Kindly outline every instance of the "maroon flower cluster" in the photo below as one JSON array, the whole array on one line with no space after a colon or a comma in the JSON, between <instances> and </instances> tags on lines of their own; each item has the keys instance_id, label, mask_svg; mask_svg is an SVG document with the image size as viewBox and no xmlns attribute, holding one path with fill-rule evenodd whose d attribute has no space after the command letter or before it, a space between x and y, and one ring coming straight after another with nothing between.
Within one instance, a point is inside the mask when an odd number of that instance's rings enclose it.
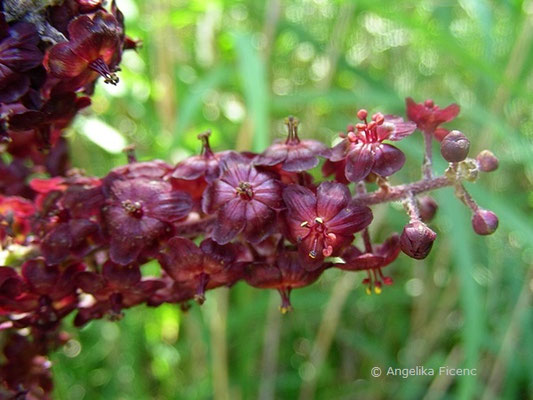
<instances>
[{"instance_id":1,"label":"maroon flower cluster","mask_svg":"<svg viewBox=\"0 0 533 400\"><path fill-rule=\"evenodd\" d=\"M60 330L62 319L74 312L74 325L82 326L97 318L120 319L128 308L141 304L155 307L165 302L185 306L192 301L203 304L209 290L242 282L256 288L277 290L281 297L281 312L291 311L291 291L313 284L327 270L366 271L365 292L378 294L394 281L382 271L402 253L417 260L427 258L437 235L427 224L437 212L437 203L424 192L452 185L459 199L472 210L472 227L479 235L493 234L499 223L494 212L480 208L461 183L498 168L498 159L487 150L469 159L470 142L461 131L447 131L439 125L453 120L460 110L456 104L441 109L429 99L421 105L406 99L408 122L397 116L357 111L358 124L350 125L334 147L298 136L298 122L293 116L286 119L288 135L259 154L230 151L214 152L209 145L209 131L200 135L202 152L173 166L159 160L138 163L130 151L127 165L113 169L104 177L90 177L69 167L67 145L61 134L81 108L88 107L96 79L101 75L105 83L114 84L123 49L134 48L136 43L124 35L123 18L113 0L107 10L100 0L65 0L40 12L34 23L17 21L9 7L0 0L0 267L0 331L5 332L4 361L0 368L0 398L47 399L53 386L46 354L67 340ZM396 142L412 134L418 126L425 139L424 175L420 181L394 186L389 179L406 163L403 151L388 142ZM373 217L370 205L401 200L409 217L400 235L393 233L381 243L373 242L369 229ZM441 142L441 155L450 164L443 175L433 178L431 146L434 137ZM154 259L161 265L159 276L143 275L143 266ZM312 172L322 161L322 182ZM34 178L35 172L48 174L48 178ZM368 192L373 182L379 188Z\"/></svg>"},{"instance_id":2,"label":"maroon flower cluster","mask_svg":"<svg viewBox=\"0 0 533 400\"><path fill-rule=\"evenodd\" d=\"M381 271L398 257L401 251L412 258L423 260L429 253L437 235L426 224L436 212L437 204L429 197L416 195L444 186L455 186L460 199L473 210L473 229L480 234L493 233L497 226L497 217L491 212L480 208L462 186L461 180L475 171L492 171L498 163L493 154L485 150L475 160L467 158L468 142L462 133L453 130L442 141L442 151L451 161L445 175L399 186L391 186L388 178L402 167L405 159L401 150L387 143L412 134L418 121L405 122L399 117L374 114L370 122L364 109L357 116L362 122L350 127L333 149L312 140L300 140L297 133L297 121L292 117L287 120L288 136L286 141L274 144L261 154L211 151L208 132L198 136L202 143L201 153L172 166L162 161L137 162L130 151L128 165L116 168L103 178L88 177L75 170L64 176L31 180L29 186L35 195L32 200L17 196L0 196L0 241L3 249L24 248L25 252L0 269L0 327L13 333L25 327L33 334L28 345L40 349L29 362L59 343L59 324L67 314L76 313L74 321L78 327L103 316L116 320L129 308L143 303L154 307L164 303L175 303L184 306L191 300L201 304L206 300L206 292L221 286L229 287L240 281L261 289L276 289L281 295L280 311L291 311L290 291L312 284L329 268L368 272L363 281L367 293L381 293L384 286L394 282ZM370 205L393 200L403 201L409 218L401 234L393 234L380 245L372 242L368 228L372 220ZM161 265L161 277L148 277L141 274L142 266L152 259ZM323 175L335 175L335 180L318 182L309 171L318 165L320 156L324 159ZM19 386L29 390L47 376L47 369L42 366L38 377L28 375ZM12 187L27 175L11 166L12 178L5 183L6 193L18 194ZM367 182L379 182L379 190L367 193ZM14 391L8 377L4 376L5 383ZM40 386L43 391L47 383L46 378ZM361 244L353 244L359 236Z\"/></svg>"},{"instance_id":3,"label":"maroon flower cluster","mask_svg":"<svg viewBox=\"0 0 533 400\"><path fill-rule=\"evenodd\" d=\"M79 111L90 104L90 98L97 78L102 76L106 83L116 84L118 80L116 73L123 49L135 47L135 42L125 36L122 15L113 0L109 9L104 8L101 0L66 0L62 2L49 2L56 5L28 13L24 22L13 19L18 15L17 2L0 2L0 146L13 157L10 164L5 167L18 174L19 164L24 160L31 160L30 172L40 172L45 171L53 176L64 175L69 167L66 142L61 138L61 133ZM28 187L20 183L17 195L28 195ZM0 187L11 177L1 174Z\"/></svg>"}]
</instances>

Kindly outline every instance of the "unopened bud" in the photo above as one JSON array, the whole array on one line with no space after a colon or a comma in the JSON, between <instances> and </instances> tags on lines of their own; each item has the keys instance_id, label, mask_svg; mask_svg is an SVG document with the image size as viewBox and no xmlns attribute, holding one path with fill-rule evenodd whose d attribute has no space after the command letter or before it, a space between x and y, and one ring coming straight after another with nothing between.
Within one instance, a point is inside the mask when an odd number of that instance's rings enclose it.
<instances>
[{"instance_id":1,"label":"unopened bud","mask_svg":"<svg viewBox=\"0 0 533 400\"><path fill-rule=\"evenodd\" d=\"M476 159L479 165L479 169L484 172L491 172L497 169L499 165L499 160L491 151L487 150L483 150L477 155Z\"/></svg>"},{"instance_id":2,"label":"unopened bud","mask_svg":"<svg viewBox=\"0 0 533 400\"><path fill-rule=\"evenodd\" d=\"M459 131L454 130L444 137L441 143L441 153L444 159L449 162L459 162L464 160L467 156L469 151L470 143L464 134Z\"/></svg>"},{"instance_id":3,"label":"unopened bud","mask_svg":"<svg viewBox=\"0 0 533 400\"><path fill-rule=\"evenodd\" d=\"M431 221L434 217L436 213L438 208L438 204L436 202L432 197L428 196L424 196L418 199L418 203L419 213L422 221L427 222Z\"/></svg>"},{"instance_id":4,"label":"unopened bud","mask_svg":"<svg viewBox=\"0 0 533 400\"><path fill-rule=\"evenodd\" d=\"M474 214L472 218L472 225L475 232L480 235L487 235L491 234L495 232L498 226L499 222L498 218L495 213L491 211L482 209L478 209Z\"/></svg>"},{"instance_id":5,"label":"unopened bud","mask_svg":"<svg viewBox=\"0 0 533 400\"><path fill-rule=\"evenodd\" d=\"M413 221L404 227L403 231L400 238L400 246L402 251L407 255L415 259L422 259L426 258L430 251L437 234L430 229L427 225L420 221Z\"/></svg>"},{"instance_id":6,"label":"unopened bud","mask_svg":"<svg viewBox=\"0 0 533 400\"><path fill-rule=\"evenodd\" d=\"M367 118L368 114L367 110L363 109L360 109L357 113L358 120L359 119L363 121Z\"/></svg>"}]
</instances>

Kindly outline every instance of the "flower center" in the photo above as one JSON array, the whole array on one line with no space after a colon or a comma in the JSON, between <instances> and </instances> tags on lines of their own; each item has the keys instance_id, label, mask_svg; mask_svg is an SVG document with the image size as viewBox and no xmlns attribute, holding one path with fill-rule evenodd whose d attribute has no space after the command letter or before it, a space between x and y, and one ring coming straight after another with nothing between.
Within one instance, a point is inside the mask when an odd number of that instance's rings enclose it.
<instances>
[{"instance_id":1,"label":"flower center","mask_svg":"<svg viewBox=\"0 0 533 400\"><path fill-rule=\"evenodd\" d=\"M253 185L248 182L241 182L240 181L239 186L235 187L236 193L241 199L246 200L252 200L254 194L253 189Z\"/></svg>"},{"instance_id":2,"label":"flower center","mask_svg":"<svg viewBox=\"0 0 533 400\"><path fill-rule=\"evenodd\" d=\"M313 222L303 221L300 226L308 229L308 233L303 237L298 237L298 242L312 235L312 244L311 249L308 254L310 258L315 259L319 254L319 245L322 245L322 254L325 258L331 256L333 249L333 245L336 239L336 235L328 231L327 225L326 225L321 217L316 217Z\"/></svg>"},{"instance_id":3,"label":"flower center","mask_svg":"<svg viewBox=\"0 0 533 400\"><path fill-rule=\"evenodd\" d=\"M136 202L130 200L126 200L121 203L121 204L124 209L129 215L137 218L141 218L143 215L142 205L140 202L136 201Z\"/></svg>"},{"instance_id":4,"label":"flower center","mask_svg":"<svg viewBox=\"0 0 533 400\"><path fill-rule=\"evenodd\" d=\"M104 83L109 83L113 85L117 84L119 80L118 76L115 73L115 69L111 70L101 57L100 57L88 64L89 68L101 75L104 79Z\"/></svg>"},{"instance_id":5,"label":"flower center","mask_svg":"<svg viewBox=\"0 0 533 400\"><path fill-rule=\"evenodd\" d=\"M379 138L378 131L378 127L384 124L385 120L383 114L377 113L372 116L372 120L368 123L366 110L359 110L358 115L362 122L355 125L355 129L348 132L347 136L350 142L354 143L358 142L369 143L381 142L382 139Z\"/></svg>"}]
</instances>

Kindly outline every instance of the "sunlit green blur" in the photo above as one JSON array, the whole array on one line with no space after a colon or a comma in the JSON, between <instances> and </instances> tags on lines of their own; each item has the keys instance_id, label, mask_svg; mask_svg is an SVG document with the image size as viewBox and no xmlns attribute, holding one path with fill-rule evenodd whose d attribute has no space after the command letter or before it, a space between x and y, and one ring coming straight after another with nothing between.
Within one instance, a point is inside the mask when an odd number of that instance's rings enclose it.
<instances>
[{"instance_id":1,"label":"sunlit green blur","mask_svg":"<svg viewBox=\"0 0 533 400\"><path fill-rule=\"evenodd\" d=\"M462 108L459 118L449 126L463 131L472 140L472 155L488 147L500 158L500 170L467 185L480 205L498 213L501 228L489 238L472 234L469 210L455 199L452 188L434 193L441 207L432 226L439 235L431 256L422 262L402 256L384 271L396 281L380 295L367 296L360 282L366 275L327 271L315 286L292 292L294 312L280 316L277 294L252 289L239 282L229 293L223 289L208 293L206 304L183 313L177 306L132 309L119 324L100 320L73 334L72 342L54 355L55 395L58 399L394 399L533 399L533 216L533 0L392 1L288 0L251 1L117 0L126 17L128 35L143 40L142 48L124 53L118 86L98 84L91 109L76 121L69 133L73 165L99 176L127 160L121 148L135 143L139 160L161 158L173 163L199 151L198 133L211 129L213 148L262 151L273 139L284 136L283 118L292 113L301 120L301 136L318 138L330 144L348 123L354 123L357 109L405 115L404 98L409 95L419 102L431 97L442 107L456 101ZM407 218L400 205L377 206L371 234L377 241L402 228ZM421 134L417 133L398 144L409 160L392 183L418 180L422 158ZM386 375L388 368L415 368L475 368L478 375L462 377L444 375L408 377ZM381 378L371 377L372 367L382 368ZM434 168L440 174L446 166L439 160ZM143 269L158 272L155 264Z\"/></svg>"}]
</instances>

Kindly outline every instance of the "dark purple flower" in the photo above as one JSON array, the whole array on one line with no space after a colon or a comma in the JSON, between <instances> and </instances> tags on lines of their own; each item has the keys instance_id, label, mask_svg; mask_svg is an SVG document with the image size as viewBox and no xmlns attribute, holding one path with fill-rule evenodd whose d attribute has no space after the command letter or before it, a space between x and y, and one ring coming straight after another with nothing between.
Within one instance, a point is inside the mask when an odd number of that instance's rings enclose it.
<instances>
[{"instance_id":1,"label":"dark purple flower","mask_svg":"<svg viewBox=\"0 0 533 400\"><path fill-rule=\"evenodd\" d=\"M119 319L123 315L122 310L147 301L157 290L161 289L164 285L159 279L143 278L137 264L119 265L107 260L102 269L102 273L98 274L93 272L82 272L77 275L76 280L77 286L84 292L90 294L94 297L94 302L90 306L81 308L77 314L74 322L76 326L81 326L93 319L100 318L107 314L111 319Z\"/></svg>"},{"instance_id":2,"label":"dark purple flower","mask_svg":"<svg viewBox=\"0 0 533 400\"><path fill-rule=\"evenodd\" d=\"M372 287L377 294L381 293L382 288L382 284L391 285L393 282L392 278L384 276L381 269L393 262L398 256L400 252L400 238L398 234L394 234L381 245L374 245L362 252L355 246L351 246L344 251L340 257L346 262L333 265L341 269L351 271L359 271L366 270L369 276L363 280L363 284L367 285L366 290L367 294L372 294Z\"/></svg>"},{"instance_id":3,"label":"dark purple flower","mask_svg":"<svg viewBox=\"0 0 533 400\"><path fill-rule=\"evenodd\" d=\"M92 19L88 15L83 15L75 19L68 25L69 41L56 44L47 52L44 63L47 68L53 76L62 80L58 86L67 91L74 91L84 87L96 79L100 74L104 79L105 83L117 84L118 78L115 73L116 69L121 57L122 47L123 28L112 14L102 11L97 11Z\"/></svg>"},{"instance_id":4,"label":"dark purple flower","mask_svg":"<svg viewBox=\"0 0 533 400\"><path fill-rule=\"evenodd\" d=\"M79 97L73 92L67 92L54 95L44 104L40 110L29 110L11 115L8 120L9 128L13 131L33 131L36 143L39 148L49 148L55 145L61 134L61 131L68 126L78 112L80 110L90 105L90 99L84 96Z\"/></svg>"},{"instance_id":5,"label":"dark purple flower","mask_svg":"<svg viewBox=\"0 0 533 400\"><path fill-rule=\"evenodd\" d=\"M15 270L1 269L0 274L0 312L25 313L22 317L13 321L13 325L18 328L30 326L40 329L54 329L63 317L70 313L77 305L77 299L75 281L75 276L85 268L83 264L74 263L64 268L57 266L47 266L42 258L27 260L22 266L21 274L13 273Z\"/></svg>"},{"instance_id":6,"label":"dark purple flower","mask_svg":"<svg viewBox=\"0 0 533 400\"><path fill-rule=\"evenodd\" d=\"M405 161L405 156L400 150L389 144L383 143L384 140L398 141L409 135L417 128L413 122L404 122L401 117L388 115L384 116L379 113L373 115L372 121L368 123L366 118L367 114L365 110L359 110L358 115L364 123L359 123L349 131L343 140L333 148L329 160L335 162L346 160L345 172L346 178L352 182L357 182L366 178L371 172L384 177L389 176L401 169Z\"/></svg>"},{"instance_id":7,"label":"dark purple flower","mask_svg":"<svg viewBox=\"0 0 533 400\"><path fill-rule=\"evenodd\" d=\"M246 267L244 271L244 279L251 286L263 289L276 289L280 294L282 301L280 308L281 313L285 313L292 310L290 299L290 294L293 289L304 287L312 284L319 278L324 269L324 264L311 272L302 265L300 258L297 252L284 251L279 253L274 263L270 264L266 263L253 263Z\"/></svg>"},{"instance_id":8,"label":"dark purple flower","mask_svg":"<svg viewBox=\"0 0 533 400\"><path fill-rule=\"evenodd\" d=\"M409 120L415 122L418 128L426 133L435 134L435 137L440 141L445 136L446 130L442 130L441 132L436 132L440 124L453 120L460 113L460 107L456 104L452 104L443 109L434 104L433 100L427 100L423 103L415 103L412 98L406 98L407 115Z\"/></svg>"},{"instance_id":9,"label":"dark purple flower","mask_svg":"<svg viewBox=\"0 0 533 400\"><path fill-rule=\"evenodd\" d=\"M241 232L247 240L253 243L260 242L273 232L276 226L276 210L281 207L281 187L279 182L275 180L271 174L259 171L236 154L232 154L226 159L224 171L219 179L208 186L204 193L202 201L202 208L204 212L210 214L217 212L217 221L214 228L213 239L220 244L226 244Z\"/></svg>"},{"instance_id":10,"label":"dark purple flower","mask_svg":"<svg viewBox=\"0 0 533 400\"><path fill-rule=\"evenodd\" d=\"M232 153L229 151L214 153L210 147L209 142L210 130L197 136L202 142L202 150L200 155L190 157L178 163L172 172L170 181L175 189L186 191L200 207L201 199L204 191L208 184L212 183L220 177L222 169L221 166L225 157Z\"/></svg>"},{"instance_id":11,"label":"dark purple flower","mask_svg":"<svg viewBox=\"0 0 533 400\"><path fill-rule=\"evenodd\" d=\"M242 256L244 252L240 245L234 244L219 245L211 239L205 239L198 248L191 240L180 237L173 237L168 242L159 257L161 265L173 280L183 286L191 285L196 288L194 298L200 304L204 303L206 290L225 285L229 286L235 283L241 276Z\"/></svg>"},{"instance_id":12,"label":"dark purple flower","mask_svg":"<svg viewBox=\"0 0 533 400\"><path fill-rule=\"evenodd\" d=\"M300 140L297 133L298 120L292 117L288 117L286 123L288 130L288 136L285 141L276 143L267 148L264 152L255 158L254 164L260 166L272 166L281 164L281 169L288 172L302 172L313 168L317 166L319 161L317 156L328 157L329 151L324 144L315 140Z\"/></svg>"},{"instance_id":13,"label":"dark purple flower","mask_svg":"<svg viewBox=\"0 0 533 400\"><path fill-rule=\"evenodd\" d=\"M32 340L28 337L15 332L11 332L3 338L3 360L0 369L0 380L2 383L0 390L0 397L3 399L20 400L25 399L50 399L53 387L51 367L51 363L44 355L47 349L42 347L36 340Z\"/></svg>"},{"instance_id":14,"label":"dark purple flower","mask_svg":"<svg viewBox=\"0 0 533 400\"><path fill-rule=\"evenodd\" d=\"M27 184L27 178L30 174L30 170L22 160L16 159L7 164L0 160L0 193L9 196L19 196L27 198L32 198L34 194Z\"/></svg>"},{"instance_id":15,"label":"dark purple flower","mask_svg":"<svg viewBox=\"0 0 533 400\"><path fill-rule=\"evenodd\" d=\"M371 210L367 207L354 204L348 189L344 184L330 182L323 182L318 188L316 194L309 189L298 185L291 185L283 190L283 199L287 208L286 219L288 234L288 239L297 244L304 267L310 269L318 268L326 257L337 254L341 249L351 243L355 233L369 225L372 219Z\"/></svg>"},{"instance_id":16,"label":"dark purple flower","mask_svg":"<svg viewBox=\"0 0 533 400\"><path fill-rule=\"evenodd\" d=\"M118 180L113 180L108 189L107 205L104 209L104 219L110 238L110 257L113 262L123 265L131 263L146 249L158 239L170 231L170 224L183 219L188 215L191 209L191 199L186 193L172 190L171 186L168 182L136 178L138 179Z\"/></svg>"},{"instance_id":17,"label":"dark purple flower","mask_svg":"<svg viewBox=\"0 0 533 400\"><path fill-rule=\"evenodd\" d=\"M72 254L78 257L84 257L99 245L100 239L100 232L99 225L92 221L85 219L67 219L69 220L60 222L48 230L48 232L43 238L41 242L41 251L48 265L60 263Z\"/></svg>"},{"instance_id":18,"label":"dark purple flower","mask_svg":"<svg viewBox=\"0 0 533 400\"><path fill-rule=\"evenodd\" d=\"M26 72L39 66L43 59L43 54L38 47L39 41L39 35L34 25L26 22L19 22L9 27L5 22L4 14L0 11L0 102L9 103L17 100L27 92L30 87L31 82L30 77Z\"/></svg>"}]
</instances>

